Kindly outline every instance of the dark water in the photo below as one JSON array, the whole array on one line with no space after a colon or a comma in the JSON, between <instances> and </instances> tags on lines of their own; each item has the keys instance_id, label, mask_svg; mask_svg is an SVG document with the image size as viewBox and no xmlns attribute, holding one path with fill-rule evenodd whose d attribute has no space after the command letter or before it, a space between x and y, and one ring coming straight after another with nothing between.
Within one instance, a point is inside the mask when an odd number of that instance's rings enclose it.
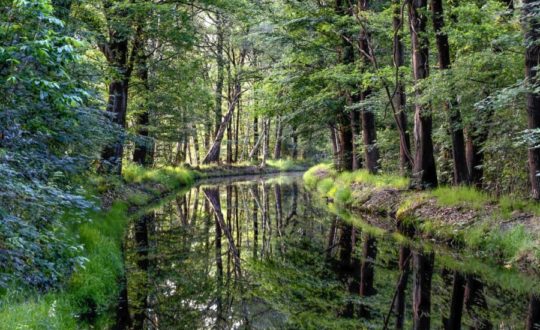
<instances>
[{"instance_id":1,"label":"dark water","mask_svg":"<svg viewBox=\"0 0 540 330\"><path fill-rule=\"evenodd\" d=\"M538 292L538 280L506 269L488 265L473 256L464 256L448 250L409 240L398 234L386 233L368 225L365 220L334 209L304 189L300 175L209 182L167 200L133 224L126 241L127 292L131 329L385 329L437 329L535 329L532 324L540 319L540 304L531 292Z\"/></svg>"}]
</instances>

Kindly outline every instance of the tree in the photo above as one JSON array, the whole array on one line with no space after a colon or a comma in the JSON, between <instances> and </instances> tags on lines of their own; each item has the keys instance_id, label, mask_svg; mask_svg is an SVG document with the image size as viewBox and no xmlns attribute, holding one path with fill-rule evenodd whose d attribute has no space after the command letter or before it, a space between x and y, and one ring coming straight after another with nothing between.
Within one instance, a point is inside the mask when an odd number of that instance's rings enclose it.
<instances>
[{"instance_id":1,"label":"tree","mask_svg":"<svg viewBox=\"0 0 540 330\"><path fill-rule=\"evenodd\" d=\"M526 76L530 91L527 94L528 129L532 130L536 130L540 129L540 93L536 92L537 85L538 67L540 64L540 22L539 18L540 2L529 0L523 0L523 20L525 23L525 33L526 49L525 62ZM532 197L536 200L540 200L540 149L536 146L531 146L528 153L529 165L529 173Z\"/></svg>"},{"instance_id":2,"label":"tree","mask_svg":"<svg viewBox=\"0 0 540 330\"><path fill-rule=\"evenodd\" d=\"M434 155L434 151L432 137L432 120L431 111L428 105L422 104L419 99L422 93L419 83L429 76L429 41L426 32L427 18L425 11L427 8L427 0L411 0L409 3L409 20L412 44L412 53L413 73L415 84L415 92L417 100L415 102L414 134L416 151L413 174L415 185L419 187L436 187L438 183Z\"/></svg>"},{"instance_id":3,"label":"tree","mask_svg":"<svg viewBox=\"0 0 540 330\"><path fill-rule=\"evenodd\" d=\"M465 184L469 183L469 172L467 166L466 157L465 142L463 130L463 125L459 108L455 107L452 101L445 101L444 107L449 117L450 132L452 141L452 155L453 161L454 183L456 185ZM446 70L450 68L451 63L449 42L447 34L443 31L444 27L444 16L442 0L431 0L431 8L433 24L436 35L436 42L438 51L439 69Z\"/></svg>"}]
</instances>

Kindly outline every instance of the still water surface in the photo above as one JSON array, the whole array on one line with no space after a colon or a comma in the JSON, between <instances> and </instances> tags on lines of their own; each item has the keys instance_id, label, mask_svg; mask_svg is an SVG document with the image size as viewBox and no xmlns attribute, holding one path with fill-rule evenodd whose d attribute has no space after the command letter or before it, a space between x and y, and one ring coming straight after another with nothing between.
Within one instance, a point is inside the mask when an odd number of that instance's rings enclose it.
<instances>
[{"instance_id":1,"label":"still water surface","mask_svg":"<svg viewBox=\"0 0 540 330\"><path fill-rule=\"evenodd\" d=\"M366 220L336 209L304 189L300 173L280 176L253 177L204 182L163 202L159 207L149 211L132 225L126 240L127 296L130 328L137 329L440 329L535 329L533 323L538 321L540 305L533 292L538 292L538 280L506 269L485 264L477 258L407 239L400 235L384 232L368 225Z\"/></svg>"}]
</instances>

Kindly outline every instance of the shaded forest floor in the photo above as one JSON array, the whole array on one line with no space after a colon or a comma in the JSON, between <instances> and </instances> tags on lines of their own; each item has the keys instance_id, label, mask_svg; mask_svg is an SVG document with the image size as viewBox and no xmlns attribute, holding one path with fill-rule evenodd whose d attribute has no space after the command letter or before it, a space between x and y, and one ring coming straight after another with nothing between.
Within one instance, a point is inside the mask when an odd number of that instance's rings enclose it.
<instances>
[{"instance_id":1,"label":"shaded forest floor","mask_svg":"<svg viewBox=\"0 0 540 330\"><path fill-rule=\"evenodd\" d=\"M329 165L317 165L304 174L304 181L309 188L316 190L330 201L362 217L374 225L389 231L405 230L414 232L415 238L446 244L454 248L465 250L508 268L513 268L527 273L540 274L540 205L534 202L511 196L496 198L469 187L443 187L428 191L412 191L408 189L409 183L407 179L398 176L386 175L373 176L364 171L337 174Z\"/></svg>"}]
</instances>

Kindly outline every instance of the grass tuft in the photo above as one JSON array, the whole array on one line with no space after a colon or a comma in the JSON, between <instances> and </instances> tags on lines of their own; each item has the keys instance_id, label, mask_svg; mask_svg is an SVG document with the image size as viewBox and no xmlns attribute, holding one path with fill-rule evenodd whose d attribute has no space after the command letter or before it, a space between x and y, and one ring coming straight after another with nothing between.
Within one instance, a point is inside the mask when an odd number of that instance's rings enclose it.
<instances>
[{"instance_id":1,"label":"grass tuft","mask_svg":"<svg viewBox=\"0 0 540 330\"><path fill-rule=\"evenodd\" d=\"M461 186L459 187L440 187L432 191L431 190L431 195L437 198L438 204L442 206L465 206L474 209L481 209L494 200L487 194L472 187Z\"/></svg>"},{"instance_id":2,"label":"grass tuft","mask_svg":"<svg viewBox=\"0 0 540 330\"><path fill-rule=\"evenodd\" d=\"M122 172L125 181L129 183L158 183L170 189L175 189L183 186L192 184L195 179L194 171L181 167L174 167L168 166L160 168L148 169L136 164L130 163L124 165Z\"/></svg>"}]
</instances>

